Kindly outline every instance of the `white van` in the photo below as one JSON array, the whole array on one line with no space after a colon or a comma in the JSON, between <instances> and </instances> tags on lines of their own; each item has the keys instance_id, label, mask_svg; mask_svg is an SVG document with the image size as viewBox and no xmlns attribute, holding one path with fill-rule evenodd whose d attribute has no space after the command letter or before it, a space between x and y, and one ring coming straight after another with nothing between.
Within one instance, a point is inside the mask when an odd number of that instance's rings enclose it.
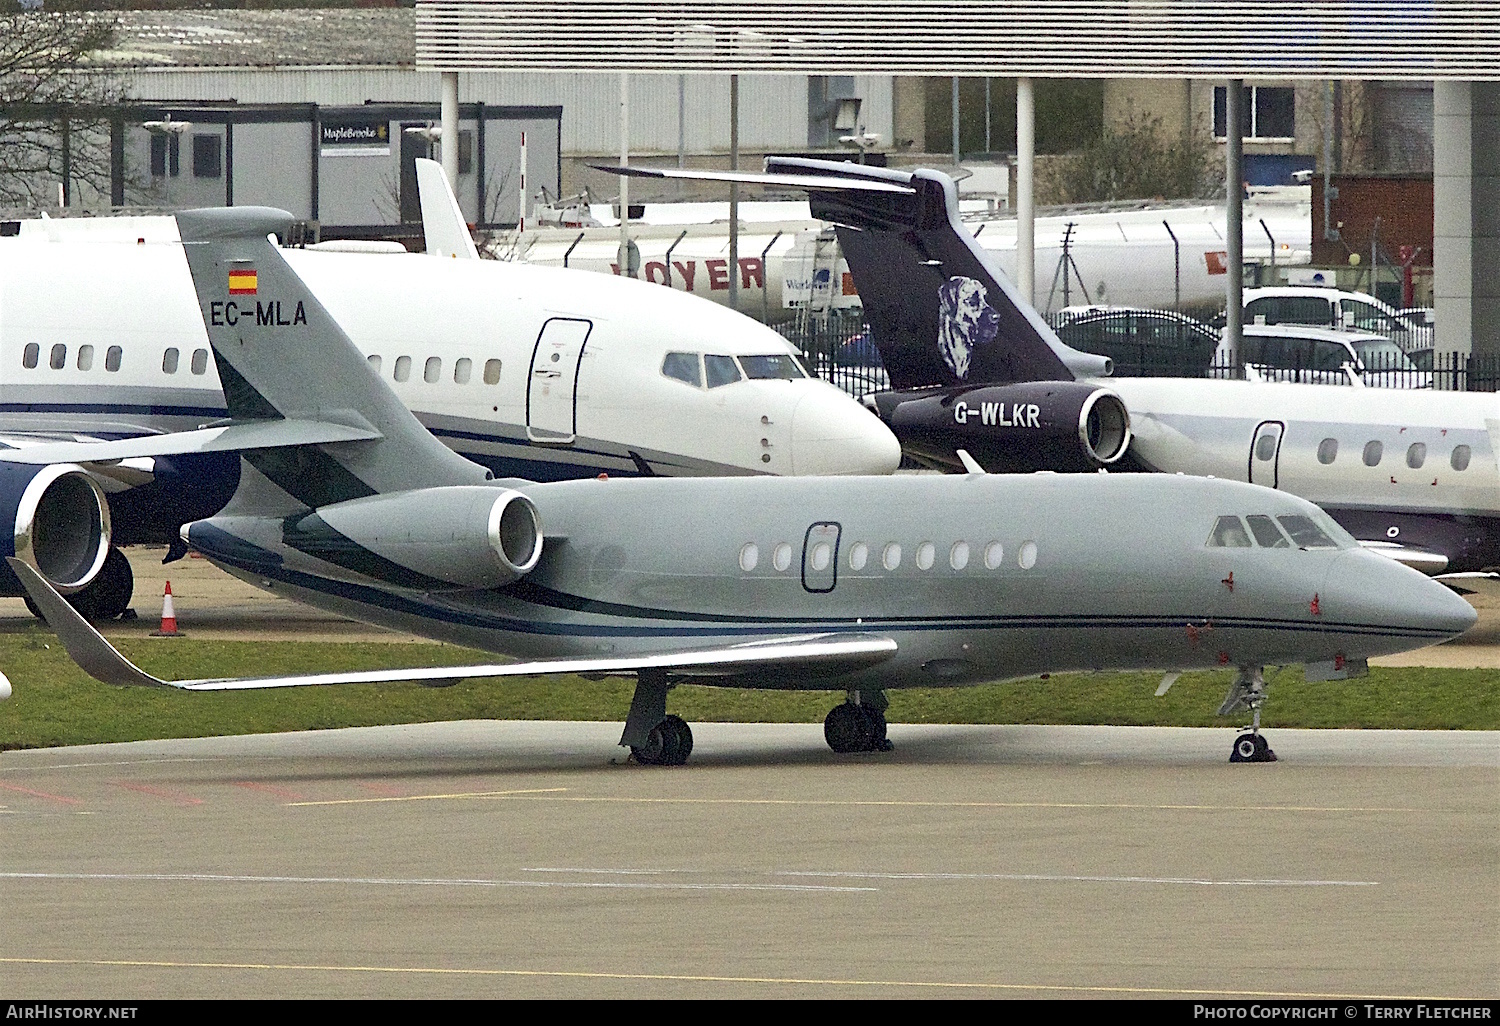
<instances>
[{"instance_id":1,"label":"white van","mask_svg":"<svg viewBox=\"0 0 1500 1026\"><path fill-rule=\"evenodd\" d=\"M1271 325L1288 324L1331 327L1381 335L1399 345L1404 352L1432 347L1434 331L1430 325L1419 325L1399 316L1395 310L1370 295L1309 286L1282 286L1244 289L1244 325Z\"/></svg>"}]
</instances>

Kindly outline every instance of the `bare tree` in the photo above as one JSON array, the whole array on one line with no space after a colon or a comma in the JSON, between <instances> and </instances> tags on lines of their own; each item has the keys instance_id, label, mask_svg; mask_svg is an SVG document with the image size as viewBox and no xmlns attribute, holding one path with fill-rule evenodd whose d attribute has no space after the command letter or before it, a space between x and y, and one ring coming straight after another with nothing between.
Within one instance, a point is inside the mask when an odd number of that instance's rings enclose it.
<instances>
[{"instance_id":1,"label":"bare tree","mask_svg":"<svg viewBox=\"0 0 1500 1026\"><path fill-rule=\"evenodd\" d=\"M1187 139L1163 129L1161 119L1136 116L1132 111L1123 124L1107 127L1099 137L1078 151L1056 158L1049 166L1044 180L1038 183L1054 203L1076 203L1136 199L1206 198L1223 195L1223 169L1207 133L1196 133Z\"/></svg>"},{"instance_id":2,"label":"bare tree","mask_svg":"<svg viewBox=\"0 0 1500 1026\"><path fill-rule=\"evenodd\" d=\"M31 206L56 204L59 183L71 189L82 183L108 197L111 180L108 105L118 101L121 91L109 75L88 66L89 57L113 43L118 27L118 16L104 12L22 10L17 0L0 0L0 205Z\"/></svg>"}]
</instances>

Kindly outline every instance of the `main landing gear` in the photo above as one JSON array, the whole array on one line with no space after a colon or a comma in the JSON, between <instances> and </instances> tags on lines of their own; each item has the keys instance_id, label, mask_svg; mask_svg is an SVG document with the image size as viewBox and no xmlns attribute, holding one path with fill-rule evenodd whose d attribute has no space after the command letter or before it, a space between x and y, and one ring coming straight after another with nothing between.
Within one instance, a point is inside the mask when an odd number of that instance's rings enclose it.
<instances>
[{"instance_id":1,"label":"main landing gear","mask_svg":"<svg viewBox=\"0 0 1500 1026\"><path fill-rule=\"evenodd\" d=\"M1236 737L1230 754L1229 762L1277 762L1277 757L1260 731L1261 710L1266 697L1266 684L1261 667L1242 667L1237 674L1223 703L1218 711L1218 715L1227 716L1242 708L1249 708L1253 713L1252 728Z\"/></svg>"},{"instance_id":2,"label":"main landing gear","mask_svg":"<svg viewBox=\"0 0 1500 1026\"><path fill-rule=\"evenodd\" d=\"M671 687L663 670L643 670L638 673L638 681L620 744L630 748L634 759L638 764L667 766L684 764L693 750L693 736L688 724L680 717L665 712L666 693Z\"/></svg>"},{"instance_id":3,"label":"main landing gear","mask_svg":"<svg viewBox=\"0 0 1500 1026\"><path fill-rule=\"evenodd\" d=\"M128 611L133 593L133 574L129 561L118 548L111 547L99 574L86 586L65 598L82 616L91 621L103 621L116 619ZM23 598L29 611L40 620L42 616L28 595Z\"/></svg>"},{"instance_id":4,"label":"main landing gear","mask_svg":"<svg viewBox=\"0 0 1500 1026\"><path fill-rule=\"evenodd\" d=\"M832 709L826 717L824 726L826 742L834 752L842 754L862 752L890 751L894 747L887 737L887 724L884 713L887 703L883 692L868 692L850 691L848 700Z\"/></svg>"}]
</instances>

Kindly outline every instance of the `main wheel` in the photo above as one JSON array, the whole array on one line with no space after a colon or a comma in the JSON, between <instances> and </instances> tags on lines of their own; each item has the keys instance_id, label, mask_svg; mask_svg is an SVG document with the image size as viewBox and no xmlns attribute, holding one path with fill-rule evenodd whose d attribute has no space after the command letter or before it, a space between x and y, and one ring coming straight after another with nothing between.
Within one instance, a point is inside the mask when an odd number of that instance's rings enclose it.
<instances>
[{"instance_id":1,"label":"main wheel","mask_svg":"<svg viewBox=\"0 0 1500 1026\"><path fill-rule=\"evenodd\" d=\"M868 705L862 705L857 707L865 718L869 735L869 751L890 751L893 747L887 736L888 725L884 713L880 710Z\"/></svg>"},{"instance_id":2,"label":"main wheel","mask_svg":"<svg viewBox=\"0 0 1500 1026\"><path fill-rule=\"evenodd\" d=\"M863 709L850 703L842 703L831 710L825 719L825 738L830 748L836 753L845 754L872 750L875 744L874 725Z\"/></svg>"},{"instance_id":3,"label":"main wheel","mask_svg":"<svg viewBox=\"0 0 1500 1026\"><path fill-rule=\"evenodd\" d=\"M670 765L684 765L693 750L694 739L690 728L686 721L673 714L669 714L663 721L662 726L670 730L675 736L675 755Z\"/></svg>"},{"instance_id":4,"label":"main wheel","mask_svg":"<svg viewBox=\"0 0 1500 1026\"><path fill-rule=\"evenodd\" d=\"M1257 733L1245 733L1236 738L1231 751L1230 762L1268 762L1277 761L1277 757L1270 748L1264 736Z\"/></svg>"},{"instance_id":5,"label":"main wheel","mask_svg":"<svg viewBox=\"0 0 1500 1026\"><path fill-rule=\"evenodd\" d=\"M133 593L133 572L128 560L119 549L112 547L98 576L85 591L92 593L93 619L110 620L120 617L129 607Z\"/></svg>"}]
</instances>

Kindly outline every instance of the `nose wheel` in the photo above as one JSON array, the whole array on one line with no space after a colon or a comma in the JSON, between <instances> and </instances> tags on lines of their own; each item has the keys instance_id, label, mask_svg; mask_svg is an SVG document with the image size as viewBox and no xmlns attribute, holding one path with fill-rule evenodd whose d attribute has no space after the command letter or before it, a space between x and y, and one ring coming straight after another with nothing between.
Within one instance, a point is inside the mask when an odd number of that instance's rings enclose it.
<instances>
[{"instance_id":1,"label":"nose wheel","mask_svg":"<svg viewBox=\"0 0 1500 1026\"><path fill-rule=\"evenodd\" d=\"M832 751L841 754L864 752L890 751L894 747L887 737L887 723L882 709L877 701L866 700L865 696L857 695L853 699L834 707L825 719L825 738Z\"/></svg>"},{"instance_id":2,"label":"nose wheel","mask_svg":"<svg viewBox=\"0 0 1500 1026\"><path fill-rule=\"evenodd\" d=\"M1240 668L1223 703L1218 711L1218 715L1227 716L1242 708L1249 708L1252 713L1252 724L1250 730L1239 735L1234 741L1229 758L1230 763L1249 762L1277 762L1277 757L1260 731L1261 710L1266 698L1267 687L1261 667Z\"/></svg>"}]
</instances>

